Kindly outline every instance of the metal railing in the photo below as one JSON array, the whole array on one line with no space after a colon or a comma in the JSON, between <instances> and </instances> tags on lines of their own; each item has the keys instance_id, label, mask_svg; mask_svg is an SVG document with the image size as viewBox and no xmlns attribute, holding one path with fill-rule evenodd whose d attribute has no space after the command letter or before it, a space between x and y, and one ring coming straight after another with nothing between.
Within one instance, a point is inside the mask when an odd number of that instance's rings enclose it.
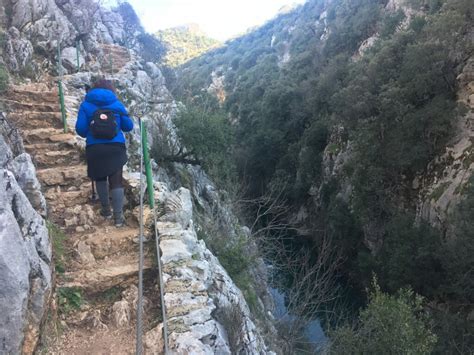
<instances>
[{"instance_id":1,"label":"metal railing","mask_svg":"<svg viewBox=\"0 0 474 355\"><path fill-rule=\"evenodd\" d=\"M164 286L162 270L161 255L159 246L160 238L157 226L157 218L156 207L154 197L154 191L153 178L150 159L148 150L147 131L146 126L142 120L140 119L140 165L140 226L139 247L140 251L139 262L139 294L137 308L137 327L136 331L137 335L136 352L137 355L143 354L143 343L142 339L143 335L143 268L144 258L143 245L144 239L143 232L143 201L144 197L143 190L143 167L145 167L145 171L148 195L149 205L153 212L154 222L154 227L157 259L161 304L163 323L163 332L164 348L165 354L169 354L168 343L168 336L167 319L164 298Z\"/></svg>"},{"instance_id":2,"label":"metal railing","mask_svg":"<svg viewBox=\"0 0 474 355\"><path fill-rule=\"evenodd\" d=\"M62 66L61 45L61 41L59 38L57 47L58 51L57 69L58 71L58 86L59 100L61 112L61 116L62 120L64 133L67 133L68 129L67 124L67 118L65 106L64 95L62 83Z\"/></svg>"}]
</instances>

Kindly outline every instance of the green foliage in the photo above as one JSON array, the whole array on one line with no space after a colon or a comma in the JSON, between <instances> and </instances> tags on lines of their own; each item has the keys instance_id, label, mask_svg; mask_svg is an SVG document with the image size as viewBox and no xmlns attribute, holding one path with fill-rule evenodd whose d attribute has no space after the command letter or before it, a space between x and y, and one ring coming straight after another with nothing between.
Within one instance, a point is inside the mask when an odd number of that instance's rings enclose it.
<instances>
[{"instance_id":1,"label":"green foliage","mask_svg":"<svg viewBox=\"0 0 474 355\"><path fill-rule=\"evenodd\" d=\"M438 339L434 353L437 354L449 354L453 353L464 354L474 354L474 322L469 317L469 312L454 311L450 309L433 310L434 330ZM452 352L454 348L456 352Z\"/></svg>"},{"instance_id":2,"label":"green foliage","mask_svg":"<svg viewBox=\"0 0 474 355\"><path fill-rule=\"evenodd\" d=\"M465 303L470 304L474 303L474 279L471 274L474 269L474 219L472 218L474 211L474 178L471 179L466 188L463 200L459 204L456 208L452 217L452 221L454 228L454 236L446 241L441 256L443 264L449 277L449 281L447 283L445 292L449 295L449 298L454 299L461 303Z\"/></svg>"},{"instance_id":3,"label":"green foliage","mask_svg":"<svg viewBox=\"0 0 474 355\"><path fill-rule=\"evenodd\" d=\"M66 314L79 309L83 305L84 301L81 289L75 288L62 287L57 290L59 313Z\"/></svg>"},{"instance_id":4,"label":"green foliage","mask_svg":"<svg viewBox=\"0 0 474 355\"><path fill-rule=\"evenodd\" d=\"M191 59L199 56L207 51L220 45L220 42L207 36L195 26L188 25L157 31L156 36L167 46L167 52L163 62L172 67L176 67L183 64Z\"/></svg>"},{"instance_id":5,"label":"green foliage","mask_svg":"<svg viewBox=\"0 0 474 355\"><path fill-rule=\"evenodd\" d=\"M406 19L402 11L390 12L385 10L386 1L368 0L341 0L330 3L318 0L309 0L299 9L269 22L257 30L188 62L178 70L179 85L174 91L184 99L197 95L211 83L211 73L218 69L225 73L226 98L223 108L235 124L235 141L228 154L235 163L239 177L251 183L247 193L253 197L264 194L283 181L287 187L284 193L288 206L295 211L304 206L311 210L309 219L315 241L322 235L330 235L346 260L342 270L353 286L360 288L368 283L373 270L380 274L382 286L391 292L407 286L431 300L472 304L473 287L468 276L472 266L471 223L470 194L466 195L452 222L454 238L449 237L415 218L414 202L418 197L410 184L414 177L425 172L429 163L444 151L454 132L453 127L463 112L456 101L457 77L474 49L470 36L474 9L470 0L424 0L410 5L420 11L407 26L400 26ZM379 39L360 56L358 50L362 42L377 33ZM342 164L335 179L327 179L334 165ZM445 189L442 185L431 197L438 198ZM328 10L325 21L320 20L322 10ZM290 60L284 64L282 57L288 52ZM458 312L471 312L463 308Z\"/></svg>"},{"instance_id":6,"label":"green foliage","mask_svg":"<svg viewBox=\"0 0 474 355\"><path fill-rule=\"evenodd\" d=\"M55 267L55 271L61 274L66 271L66 259L65 248L64 244L66 239L64 232L57 226L51 222L48 221L47 224L49 235L52 245L53 251L53 255Z\"/></svg>"},{"instance_id":7,"label":"green foliage","mask_svg":"<svg viewBox=\"0 0 474 355\"><path fill-rule=\"evenodd\" d=\"M382 25L380 31L380 37L384 39L388 38L394 34L400 27L401 23L405 18L405 15L403 11L399 9L399 10L394 13L389 13L385 15L382 21Z\"/></svg>"},{"instance_id":8,"label":"green foliage","mask_svg":"<svg viewBox=\"0 0 474 355\"><path fill-rule=\"evenodd\" d=\"M423 313L422 298L409 289L402 290L395 296L383 293L374 280L373 290L369 296L369 303L366 309L361 311L357 324L353 327L347 325L339 327L330 335L331 339L330 353L335 354L430 354L434 349L437 339L430 329L429 318Z\"/></svg>"},{"instance_id":9,"label":"green foliage","mask_svg":"<svg viewBox=\"0 0 474 355\"><path fill-rule=\"evenodd\" d=\"M394 217L387 226L387 232L382 249L377 257L377 261L379 265L381 283L393 292L400 288L411 286L415 291L431 298L435 297L439 287L439 283L448 277L443 270L440 256L442 249L442 245L440 233L426 223L415 224L414 219L404 215Z\"/></svg>"},{"instance_id":10,"label":"green foliage","mask_svg":"<svg viewBox=\"0 0 474 355\"><path fill-rule=\"evenodd\" d=\"M221 111L214 111L201 109L188 104L187 108L179 113L174 122L178 130L178 134L183 144L189 151L189 155L196 157L202 165L216 180L224 184L231 181L234 176L234 169L233 164L230 158L230 153L233 142L233 135L232 128L225 113Z\"/></svg>"}]
</instances>

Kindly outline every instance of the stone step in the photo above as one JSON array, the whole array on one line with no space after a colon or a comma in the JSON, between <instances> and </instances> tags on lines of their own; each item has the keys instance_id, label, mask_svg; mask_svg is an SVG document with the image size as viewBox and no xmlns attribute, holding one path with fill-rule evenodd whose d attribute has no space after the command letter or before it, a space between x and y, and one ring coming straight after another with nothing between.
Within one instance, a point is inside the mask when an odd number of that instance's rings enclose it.
<instances>
[{"instance_id":1,"label":"stone step","mask_svg":"<svg viewBox=\"0 0 474 355\"><path fill-rule=\"evenodd\" d=\"M89 202L92 193L90 181L85 181L78 187L71 187L67 189L61 186L52 187L45 189L44 195L46 199L53 209L57 205L61 209L72 207L78 205L85 204Z\"/></svg>"},{"instance_id":2,"label":"stone step","mask_svg":"<svg viewBox=\"0 0 474 355\"><path fill-rule=\"evenodd\" d=\"M83 200L88 199L82 203L71 203L69 199L71 191L58 196L56 200L48 200L49 214L54 223L56 224L66 231L68 235L73 235L79 233L92 233L98 228L105 226L111 226L111 220L105 220L99 213L100 210L98 205L92 204L89 199L83 197L85 193L81 194L80 195Z\"/></svg>"},{"instance_id":3,"label":"stone step","mask_svg":"<svg viewBox=\"0 0 474 355\"><path fill-rule=\"evenodd\" d=\"M77 151L78 149L75 143L69 142L56 142L54 143L42 143L26 144L24 145L25 149L32 157L36 158L36 156L42 155L49 152L56 151Z\"/></svg>"},{"instance_id":4,"label":"stone step","mask_svg":"<svg viewBox=\"0 0 474 355\"><path fill-rule=\"evenodd\" d=\"M13 85L9 87L9 90L32 91L35 92L42 92L55 90L51 88L56 86L54 86L50 84L48 84L44 82L37 82L35 83L31 83L19 85Z\"/></svg>"},{"instance_id":5,"label":"stone step","mask_svg":"<svg viewBox=\"0 0 474 355\"><path fill-rule=\"evenodd\" d=\"M126 286L136 282L138 278L138 253L131 253L112 257L108 257L102 260L96 261L92 258L87 247L83 250L78 250L82 255L84 269L80 269L72 272L66 272L63 276L64 282L59 282L59 287L78 287L88 292L103 292L111 287L120 286ZM145 258L144 265L144 271L152 272L155 264L153 255L148 254Z\"/></svg>"},{"instance_id":6,"label":"stone step","mask_svg":"<svg viewBox=\"0 0 474 355\"><path fill-rule=\"evenodd\" d=\"M127 227L123 228L116 228L111 226L101 228L93 233L86 235L81 238L90 248L93 255L96 260L104 259L104 258L121 253L126 253L138 250L138 245L134 243L134 239L138 236L139 232L138 228L131 228Z\"/></svg>"},{"instance_id":7,"label":"stone step","mask_svg":"<svg viewBox=\"0 0 474 355\"><path fill-rule=\"evenodd\" d=\"M40 103L59 104L59 95L57 91L43 91L45 92L37 91L33 91L16 88L13 88L6 93L5 96L7 99L24 103L24 102L29 103Z\"/></svg>"},{"instance_id":8,"label":"stone step","mask_svg":"<svg viewBox=\"0 0 474 355\"><path fill-rule=\"evenodd\" d=\"M50 128L38 128L29 130L25 130L22 132L23 138L26 144L49 143L57 143L61 142L68 143L73 146L76 140L76 136L70 133L64 133L61 129L49 127Z\"/></svg>"},{"instance_id":9,"label":"stone step","mask_svg":"<svg viewBox=\"0 0 474 355\"><path fill-rule=\"evenodd\" d=\"M59 104L37 103L33 103L23 102L1 98L0 97L0 101L2 102L11 110L29 111L44 112L59 111L60 109Z\"/></svg>"},{"instance_id":10,"label":"stone step","mask_svg":"<svg viewBox=\"0 0 474 355\"><path fill-rule=\"evenodd\" d=\"M51 167L68 166L75 164L79 164L86 161L79 150L65 149L56 151L54 150L48 150L39 154L35 154L33 159L35 164L36 168L42 169Z\"/></svg>"},{"instance_id":11,"label":"stone step","mask_svg":"<svg viewBox=\"0 0 474 355\"><path fill-rule=\"evenodd\" d=\"M37 174L38 178L43 185L44 186L53 186L57 185L64 186L79 186L90 179L87 176L87 167L84 165L75 165L68 167L60 167L43 169L37 170Z\"/></svg>"},{"instance_id":12,"label":"stone step","mask_svg":"<svg viewBox=\"0 0 474 355\"><path fill-rule=\"evenodd\" d=\"M42 120L25 119L17 120L15 121L15 125L19 128L23 130L28 130L35 129L39 127L46 127L44 126L52 127L57 129L61 129L63 128L63 124L60 116L59 114L59 118L51 120L44 119Z\"/></svg>"},{"instance_id":13,"label":"stone step","mask_svg":"<svg viewBox=\"0 0 474 355\"><path fill-rule=\"evenodd\" d=\"M11 112L8 114L9 118L10 118L16 121L28 120L49 121L51 120L56 121L61 121L61 112L55 110L53 111L31 111Z\"/></svg>"}]
</instances>

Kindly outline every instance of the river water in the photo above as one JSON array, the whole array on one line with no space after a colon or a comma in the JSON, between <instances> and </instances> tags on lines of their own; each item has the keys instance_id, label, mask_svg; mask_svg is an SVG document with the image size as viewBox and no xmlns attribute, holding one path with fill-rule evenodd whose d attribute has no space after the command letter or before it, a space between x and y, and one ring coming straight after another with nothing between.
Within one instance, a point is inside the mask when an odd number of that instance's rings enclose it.
<instances>
[{"instance_id":1,"label":"river water","mask_svg":"<svg viewBox=\"0 0 474 355\"><path fill-rule=\"evenodd\" d=\"M305 341L307 341L315 351L321 350L327 342L327 338L324 332L320 322L317 318L308 322L304 327L304 334ZM273 299L275 307L273 313L276 320L282 322L293 322L297 320L297 316L291 314L288 311L285 300L285 290L281 290L277 288L270 287L270 293Z\"/></svg>"}]
</instances>

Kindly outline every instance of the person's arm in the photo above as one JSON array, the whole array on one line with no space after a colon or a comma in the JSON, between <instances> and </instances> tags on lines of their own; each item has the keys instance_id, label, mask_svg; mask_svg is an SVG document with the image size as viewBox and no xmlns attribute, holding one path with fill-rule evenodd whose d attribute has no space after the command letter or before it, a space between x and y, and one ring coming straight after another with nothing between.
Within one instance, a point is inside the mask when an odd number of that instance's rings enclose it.
<instances>
[{"instance_id":1,"label":"person's arm","mask_svg":"<svg viewBox=\"0 0 474 355\"><path fill-rule=\"evenodd\" d=\"M84 138L86 138L89 130L89 123L82 103L79 109L78 115L75 128L78 135Z\"/></svg>"},{"instance_id":2,"label":"person's arm","mask_svg":"<svg viewBox=\"0 0 474 355\"><path fill-rule=\"evenodd\" d=\"M123 105L121 105L122 110L120 119L121 125L121 127L120 127L123 132L128 132L132 130L134 125L132 120L129 116L127 111Z\"/></svg>"}]
</instances>

